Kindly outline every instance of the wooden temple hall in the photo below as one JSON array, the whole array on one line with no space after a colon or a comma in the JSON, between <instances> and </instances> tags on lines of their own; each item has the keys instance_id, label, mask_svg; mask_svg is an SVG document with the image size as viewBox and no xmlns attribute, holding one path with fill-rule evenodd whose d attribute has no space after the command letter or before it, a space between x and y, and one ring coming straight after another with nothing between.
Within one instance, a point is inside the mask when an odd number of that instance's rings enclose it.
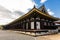
<instances>
[{"instance_id":1,"label":"wooden temple hall","mask_svg":"<svg viewBox=\"0 0 60 40\"><path fill-rule=\"evenodd\" d=\"M50 15L49 14L46 9L44 5L40 6L42 7L37 8L34 6L29 12L15 20L9 24L4 27L6 29L11 29L15 30L16 29L21 31L30 32L40 33L41 32L49 32L49 30L55 31L54 30L56 31L58 27L55 25L54 21L56 21L60 19L55 17L54 17Z\"/></svg>"}]
</instances>

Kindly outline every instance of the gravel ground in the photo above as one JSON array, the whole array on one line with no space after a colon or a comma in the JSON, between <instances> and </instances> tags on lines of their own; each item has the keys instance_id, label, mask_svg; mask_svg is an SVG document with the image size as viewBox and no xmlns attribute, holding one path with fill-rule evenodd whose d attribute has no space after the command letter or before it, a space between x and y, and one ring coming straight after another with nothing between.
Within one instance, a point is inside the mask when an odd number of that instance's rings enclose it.
<instances>
[{"instance_id":1,"label":"gravel ground","mask_svg":"<svg viewBox=\"0 0 60 40\"><path fill-rule=\"evenodd\" d=\"M60 40L60 34L50 35L41 36L35 37L30 36L22 34L16 33L18 32L11 31L7 30L9 31L5 30L0 30L0 40Z\"/></svg>"},{"instance_id":2,"label":"gravel ground","mask_svg":"<svg viewBox=\"0 0 60 40\"><path fill-rule=\"evenodd\" d=\"M59 34L49 35L41 36L37 37L37 40L60 40L60 32Z\"/></svg>"},{"instance_id":3,"label":"gravel ground","mask_svg":"<svg viewBox=\"0 0 60 40\"><path fill-rule=\"evenodd\" d=\"M0 30L0 40L35 40L34 37L29 36L27 35L19 34L14 32L8 31L4 30L6 31L2 30Z\"/></svg>"}]
</instances>

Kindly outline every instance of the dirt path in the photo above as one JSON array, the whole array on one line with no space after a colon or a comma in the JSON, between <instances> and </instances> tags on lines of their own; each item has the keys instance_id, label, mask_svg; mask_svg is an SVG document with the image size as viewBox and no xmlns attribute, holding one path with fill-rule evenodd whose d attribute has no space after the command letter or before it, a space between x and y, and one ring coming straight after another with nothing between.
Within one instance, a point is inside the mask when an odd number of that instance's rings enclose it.
<instances>
[{"instance_id":1,"label":"dirt path","mask_svg":"<svg viewBox=\"0 0 60 40\"><path fill-rule=\"evenodd\" d=\"M13 32L4 30L0 30L0 40L36 40L32 37L27 35L20 34Z\"/></svg>"},{"instance_id":2,"label":"dirt path","mask_svg":"<svg viewBox=\"0 0 60 40\"><path fill-rule=\"evenodd\" d=\"M60 34L54 34L56 35L51 35L41 36L37 37L37 40L60 40Z\"/></svg>"},{"instance_id":3,"label":"dirt path","mask_svg":"<svg viewBox=\"0 0 60 40\"><path fill-rule=\"evenodd\" d=\"M0 30L0 40L60 40L60 34L50 35L41 36L37 37L34 37L22 34L16 33L18 32L11 31L7 30L9 31L4 30Z\"/></svg>"}]
</instances>

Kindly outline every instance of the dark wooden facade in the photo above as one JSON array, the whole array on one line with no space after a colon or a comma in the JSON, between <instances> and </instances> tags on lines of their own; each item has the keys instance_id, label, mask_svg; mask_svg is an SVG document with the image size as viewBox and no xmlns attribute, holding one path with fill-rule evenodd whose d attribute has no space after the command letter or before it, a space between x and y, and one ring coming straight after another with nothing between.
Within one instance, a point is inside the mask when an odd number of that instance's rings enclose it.
<instances>
[{"instance_id":1,"label":"dark wooden facade","mask_svg":"<svg viewBox=\"0 0 60 40\"><path fill-rule=\"evenodd\" d=\"M47 13L46 8L45 10L43 5L41 9L42 9L42 10L35 8L35 7L26 14L17 19L11 23L5 26L6 29L17 29L25 31L33 31L33 30L37 31L46 30L50 30L55 29L53 30L57 29L57 25L56 27L54 21L57 21L59 19L57 18L56 18L48 14L48 11Z\"/></svg>"}]
</instances>

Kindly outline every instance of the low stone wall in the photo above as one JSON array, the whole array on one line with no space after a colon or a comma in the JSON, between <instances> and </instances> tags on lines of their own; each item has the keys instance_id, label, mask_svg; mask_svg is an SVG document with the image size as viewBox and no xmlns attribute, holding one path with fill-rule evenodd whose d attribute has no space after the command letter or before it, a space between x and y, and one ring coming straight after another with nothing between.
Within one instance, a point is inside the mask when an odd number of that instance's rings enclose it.
<instances>
[{"instance_id":1,"label":"low stone wall","mask_svg":"<svg viewBox=\"0 0 60 40\"><path fill-rule=\"evenodd\" d=\"M16 32L27 35L35 36L36 38L36 36L45 35L55 34L59 33L58 32L57 28L56 30L46 30L49 32L31 32L19 31L14 30L16 31Z\"/></svg>"}]
</instances>

